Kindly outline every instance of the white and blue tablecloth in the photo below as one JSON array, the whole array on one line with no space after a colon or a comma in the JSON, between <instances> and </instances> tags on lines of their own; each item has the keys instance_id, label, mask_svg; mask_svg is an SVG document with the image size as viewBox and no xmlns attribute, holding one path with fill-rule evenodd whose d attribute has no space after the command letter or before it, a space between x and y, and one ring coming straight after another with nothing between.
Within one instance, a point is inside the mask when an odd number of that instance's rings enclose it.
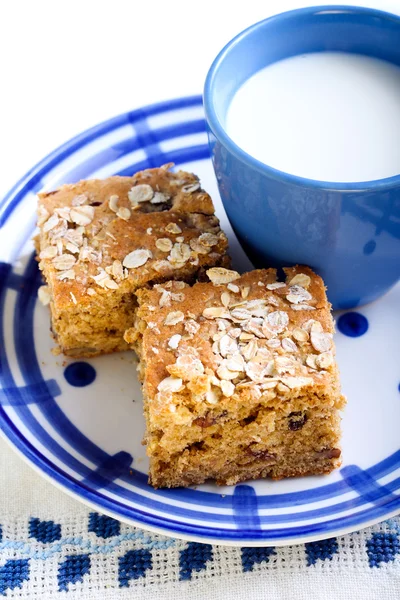
<instances>
[{"instance_id":1,"label":"white and blue tablecloth","mask_svg":"<svg viewBox=\"0 0 400 600\"><path fill-rule=\"evenodd\" d=\"M291 547L262 548L212 546L159 536L124 524L96 512L74 500L43 479L28 466L4 442L0 440L0 597L24 599L68 599L203 600L247 599L300 600L364 600L369 599L400 600L400 517L350 535Z\"/></svg>"}]
</instances>

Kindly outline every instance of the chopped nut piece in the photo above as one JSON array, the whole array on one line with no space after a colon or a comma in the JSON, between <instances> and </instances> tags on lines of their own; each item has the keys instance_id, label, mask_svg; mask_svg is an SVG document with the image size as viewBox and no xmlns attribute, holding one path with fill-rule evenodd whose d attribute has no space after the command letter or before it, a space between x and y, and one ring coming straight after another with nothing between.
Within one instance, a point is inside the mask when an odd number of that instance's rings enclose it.
<instances>
[{"instance_id":1,"label":"chopped nut piece","mask_svg":"<svg viewBox=\"0 0 400 600\"><path fill-rule=\"evenodd\" d=\"M178 234L182 233L182 230L180 226L173 222L170 222L165 228L165 230L169 233L174 234Z\"/></svg>"},{"instance_id":2,"label":"chopped nut piece","mask_svg":"<svg viewBox=\"0 0 400 600\"><path fill-rule=\"evenodd\" d=\"M158 191L154 193L154 195L151 200L150 199L151 204L159 204L167 202L169 198L170 197Z\"/></svg>"},{"instance_id":3,"label":"chopped nut piece","mask_svg":"<svg viewBox=\"0 0 400 600\"><path fill-rule=\"evenodd\" d=\"M288 392L289 392L290 388L282 383L278 383L277 388L276 388L280 393L285 394Z\"/></svg>"},{"instance_id":4,"label":"chopped nut piece","mask_svg":"<svg viewBox=\"0 0 400 600\"><path fill-rule=\"evenodd\" d=\"M309 305L301 304L291 304L291 309L296 311L305 310L311 311L312 310L316 310L315 307Z\"/></svg>"},{"instance_id":5,"label":"chopped nut piece","mask_svg":"<svg viewBox=\"0 0 400 600\"><path fill-rule=\"evenodd\" d=\"M115 195L111 195L109 199L109 207L113 212L117 213L118 209L118 206L119 196L114 194Z\"/></svg>"},{"instance_id":6,"label":"chopped nut piece","mask_svg":"<svg viewBox=\"0 0 400 600\"><path fill-rule=\"evenodd\" d=\"M189 354L181 354L176 360L175 364L167 366L167 370L173 375L181 378L186 381L190 381L197 378L204 373L204 367L201 361L197 358Z\"/></svg>"},{"instance_id":7,"label":"chopped nut piece","mask_svg":"<svg viewBox=\"0 0 400 600\"><path fill-rule=\"evenodd\" d=\"M238 322L250 319L252 315L250 311L245 308L236 308L231 311L231 318L233 318L235 322Z\"/></svg>"},{"instance_id":8,"label":"chopped nut piece","mask_svg":"<svg viewBox=\"0 0 400 600\"><path fill-rule=\"evenodd\" d=\"M281 340L278 338L272 338L266 341L266 346L270 348L276 349L280 347L281 345Z\"/></svg>"},{"instance_id":9,"label":"chopped nut piece","mask_svg":"<svg viewBox=\"0 0 400 600\"><path fill-rule=\"evenodd\" d=\"M234 394L235 388L234 384L230 381L226 380L221 380L221 390L224 396L226 397L230 397Z\"/></svg>"},{"instance_id":10,"label":"chopped nut piece","mask_svg":"<svg viewBox=\"0 0 400 600\"><path fill-rule=\"evenodd\" d=\"M170 326L175 325L184 320L184 316L183 312L179 311L173 311L169 313L168 314L164 321L164 324Z\"/></svg>"},{"instance_id":11,"label":"chopped nut piece","mask_svg":"<svg viewBox=\"0 0 400 600\"><path fill-rule=\"evenodd\" d=\"M317 355L311 354L309 354L306 358L306 363L309 367L313 369L317 369L317 366L316 361Z\"/></svg>"},{"instance_id":12,"label":"chopped nut piece","mask_svg":"<svg viewBox=\"0 0 400 600\"><path fill-rule=\"evenodd\" d=\"M309 338L308 332L303 329L298 327L295 327L292 332L292 335L297 341L302 342L306 342Z\"/></svg>"},{"instance_id":13,"label":"chopped nut piece","mask_svg":"<svg viewBox=\"0 0 400 600\"><path fill-rule=\"evenodd\" d=\"M261 383L268 373L269 369L269 365L262 364L252 360L247 363L245 368L246 374L251 380L257 383Z\"/></svg>"},{"instance_id":14,"label":"chopped nut piece","mask_svg":"<svg viewBox=\"0 0 400 600\"><path fill-rule=\"evenodd\" d=\"M177 392L181 390L183 386L183 384L182 379L173 376L169 376L162 380L159 384L157 388L159 392Z\"/></svg>"},{"instance_id":15,"label":"chopped nut piece","mask_svg":"<svg viewBox=\"0 0 400 600\"><path fill-rule=\"evenodd\" d=\"M291 389L294 389L300 387L309 386L313 385L314 381L311 377L300 377L284 376L286 377L282 377L282 383Z\"/></svg>"},{"instance_id":16,"label":"chopped nut piece","mask_svg":"<svg viewBox=\"0 0 400 600\"><path fill-rule=\"evenodd\" d=\"M159 306L161 307L166 306L170 306L171 302L171 293L167 290L163 288L159 288L161 291L161 295L159 301Z\"/></svg>"},{"instance_id":17,"label":"chopped nut piece","mask_svg":"<svg viewBox=\"0 0 400 600\"><path fill-rule=\"evenodd\" d=\"M120 207L116 213L118 217L124 220L129 220L129 219L131 215L131 211L127 208L124 207Z\"/></svg>"},{"instance_id":18,"label":"chopped nut piece","mask_svg":"<svg viewBox=\"0 0 400 600\"><path fill-rule=\"evenodd\" d=\"M277 356L274 360L274 367L277 373L281 375L285 373L289 373L294 374L295 372L296 365L291 357L283 356Z\"/></svg>"},{"instance_id":19,"label":"chopped nut piece","mask_svg":"<svg viewBox=\"0 0 400 600\"><path fill-rule=\"evenodd\" d=\"M157 239L155 244L158 249L163 252L170 252L173 246L172 241L168 238L160 238L158 239Z\"/></svg>"},{"instance_id":20,"label":"chopped nut piece","mask_svg":"<svg viewBox=\"0 0 400 600\"><path fill-rule=\"evenodd\" d=\"M238 352L238 349L237 342L229 336L230 335L224 334L219 341L219 353L224 357L228 356L229 354L233 354Z\"/></svg>"},{"instance_id":21,"label":"chopped nut piece","mask_svg":"<svg viewBox=\"0 0 400 600\"><path fill-rule=\"evenodd\" d=\"M41 251L39 255L40 260L44 259L48 259L53 258L56 256L57 256L57 248L54 246L48 246L48 247Z\"/></svg>"},{"instance_id":22,"label":"chopped nut piece","mask_svg":"<svg viewBox=\"0 0 400 600\"><path fill-rule=\"evenodd\" d=\"M44 206L40 205L39 204L38 211L38 218L37 223L38 227L40 227L46 222L50 215L48 211Z\"/></svg>"},{"instance_id":23,"label":"chopped nut piece","mask_svg":"<svg viewBox=\"0 0 400 600\"><path fill-rule=\"evenodd\" d=\"M72 199L71 204L74 207L80 206L86 203L88 199L87 195L85 194L81 194L77 195Z\"/></svg>"},{"instance_id":24,"label":"chopped nut piece","mask_svg":"<svg viewBox=\"0 0 400 600\"><path fill-rule=\"evenodd\" d=\"M184 326L186 331L190 334L193 335L197 333L197 332L200 328L200 324L195 321L196 320L190 319L187 321L186 321Z\"/></svg>"},{"instance_id":25,"label":"chopped nut piece","mask_svg":"<svg viewBox=\"0 0 400 600\"><path fill-rule=\"evenodd\" d=\"M286 284L282 282L274 282L276 283L267 284L266 288L271 291L281 288L286 287Z\"/></svg>"},{"instance_id":26,"label":"chopped nut piece","mask_svg":"<svg viewBox=\"0 0 400 600\"><path fill-rule=\"evenodd\" d=\"M205 233L201 234L198 239L199 243L204 246L212 248L210 247L217 245L219 241L219 237L214 234L210 233Z\"/></svg>"},{"instance_id":27,"label":"chopped nut piece","mask_svg":"<svg viewBox=\"0 0 400 600\"><path fill-rule=\"evenodd\" d=\"M211 248L200 243L198 238L192 238L189 243L191 249L198 254L207 254L210 252Z\"/></svg>"},{"instance_id":28,"label":"chopped nut piece","mask_svg":"<svg viewBox=\"0 0 400 600\"><path fill-rule=\"evenodd\" d=\"M79 247L83 244L83 227L79 227L75 229L69 229L65 234L63 239Z\"/></svg>"},{"instance_id":29,"label":"chopped nut piece","mask_svg":"<svg viewBox=\"0 0 400 600\"><path fill-rule=\"evenodd\" d=\"M74 269L70 269L65 271L60 272L57 276L57 279L61 281L64 280L74 280L76 276Z\"/></svg>"},{"instance_id":30,"label":"chopped nut piece","mask_svg":"<svg viewBox=\"0 0 400 600\"><path fill-rule=\"evenodd\" d=\"M41 303L45 306L49 304L51 299L51 296L48 285L44 285L38 288L38 297Z\"/></svg>"},{"instance_id":31,"label":"chopped nut piece","mask_svg":"<svg viewBox=\"0 0 400 600\"><path fill-rule=\"evenodd\" d=\"M205 309L204 308L203 313L202 313L204 317L212 319L215 318L229 318L230 314L225 307L210 307Z\"/></svg>"},{"instance_id":32,"label":"chopped nut piece","mask_svg":"<svg viewBox=\"0 0 400 600\"><path fill-rule=\"evenodd\" d=\"M123 262L123 266L129 269L136 268L142 266L146 263L149 258L152 258L152 254L150 250L142 248L143 249L138 249L131 252L124 258Z\"/></svg>"},{"instance_id":33,"label":"chopped nut piece","mask_svg":"<svg viewBox=\"0 0 400 600\"><path fill-rule=\"evenodd\" d=\"M189 245L184 243L175 243L173 246L169 256L168 255L168 260L173 264L179 265L183 264L189 260L191 253Z\"/></svg>"},{"instance_id":34,"label":"chopped nut piece","mask_svg":"<svg viewBox=\"0 0 400 600\"><path fill-rule=\"evenodd\" d=\"M272 331L276 333L280 333L285 330L289 322L289 318L287 313L283 311L273 311L267 315L266 319L267 327Z\"/></svg>"},{"instance_id":35,"label":"chopped nut piece","mask_svg":"<svg viewBox=\"0 0 400 600\"><path fill-rule=\"evenodd\" d=\"M197 183L187 185L182 187L182 191L185 193L190 194L200 189L200 184L199 182L195 182Z\"/></svg>"},{"instance_id":36,"label":"chopped nut piece","mask_svg":"<svg viewBox=\"0 0 400 600\"><path fill-rule=\"evenodd\" d=\"M331 349L332 343L332 339L331 335L323 332L320 332L317 327L313 325L311 329L310 339L311 343L315 350L319 352L325 352Z\"/></svg>"},{"instance_id":37,"label":"chopped nut piece","mask_svg":"<svg viewBox=\"0 0 400 600\"><path fill-rule=\"evenodd\" d=\"M68 230L68 222L64 219L59 219L57 225L51 229L52 230L49 232L49 236L53 241L63 238L66 234Z\"/></svg>"},{"instance_id":38,"label":"chopped nut piece","mask_svg":"<svg viewBox=\"0 0 400 600\"><path fill-rule=\"evenodd\" d=\"M235 339L239 337L241 333L241 331L240 327L238 328L233 328L229 330L229 335Z\"/></svg>"},{"instance_id":39,"label":"chopped nut piece","mask_svg":"<svg viewBox=\"0 0 400 600\"><path fill-rule=\"evenodd\" d=\"M70 215L72 222L73 222L79 225L85 226L89 225L92 221L94 217L95 211L94 207L86 205L81 205L83 206L78 206L70 210Z\"/></svg>"},{"instance_id":40,"label":"chopped nut piece","mask_svg":"<svg viewBox=\"0 0 400 600\"><path fill-rule=\"evenodd\" d=\"M258 349L258 343L256 339L251 339L241 350L241 352L245 360L249 361L255 357L257 353Z\"/></svg>"},{"instance_id":41,"label":"chopped nut piece","mask_svg":"<svg viewBox=\"0 0 400 600\"><path fill-rule=\"evenodd\" d=\"M79 250L80 251L78 246L70 242L68 242L65 247L67 248L65 249L74 254L79 254ZM59 241L61 241L60 239Z\"/></svg>"},{"instance_id":42,"label":"chopped nut piece","mask_svg":"<svg viewBox=\"0 0 400 600\"><path fill-rule=\"evenodd\" d=\"M220 267L214 267L206 271L207 275L213 284L217 285L229 283L241 277L236 271L231 270Z\"/></svg>"},{"instance_id":43,"label":"chopped nut piece","mask_svg":"<svg viewBox=\"0 0 400 600\"><path fill-rule=\"evenodd\" d=\"M292 286L297 285L302 287L303 288L308 288L311 282L311 280L309 276L305 274L301 273L295 275L287 285Z\"/></svg>"},{"instance_id":44,"label":"chopped nut piece","mask_svg":"<svg viewBox=\"0 0 400 600\"><path fill-rule=\"evenodd\" d=\"M108 289L118 289L119 287L118 283L111 279L106 279L104 283L104 286Z\"/></svg>"},{"instance_id":45,"label":"chopped nut piece","mask_svg":"<svg viewBox=\"0 0 400 600\"><path fill-rule=\"evenodd\" d=\"M227 286L228 289L234 293L239 293L240 290L238 286L232 283L228 283Z\"/></svg>"},{"instance_id":46,"label":"chopped nut piece","mask_svg":"<svg viewBox=\"0 0 400 600\"><path fill-rule=\"evenodd\" d=\"M44 223L43 228L43 232L48 232L54 228L55 227L56 227L59 222L59 217L55 214L54 214Z\"/></svg>"},{"instance_id":47,"label":"chopped nut piece","mask_svg":"<svg viewBox=\"0 0 400 600\"><path fill-rule=\"evenodd\" d=\"M241 372L245 371L245 363L243 358L241 354L233 354L232 356L228 356L224 364L230 371L237 372L241 373Z\"/></svg>"},{"instance_id":48,"label":"chopped nut piece","mask_svg":"<svg viewBox=\"0 0 400 600\"><path fill-rule=\"evenodd\" d=\"M217 374L220 379L223 380L221 379L229 380L234 379L239 376L239 372L235 372L230 370L226 365L227 364L222 364L217 370Z\"/></svg>"},{"instance_id":49,"label":"chopped nut piece","mask_svg":"<svg viewBox=\"0 0 400 600\"><path fill-rule=\"evenodd\" d=\"M151 186L147 184L141 184L131 188L131 189L128 193L128 198L132 205L133 206L143 202L149 201L154 197L154 192Z\"/></svg>"},{"instance_id":50,"label":"chopped nut piece","mask_svg":"<svg viewBox=\"0 0 400 600\"><path fill-rule=\"evenodd\" d=\"M61 208L56 208L54 212L63 219L67 221L71 222L70 213L70 207L59 207Z\"/></svg>"},{"instance_id":51,"label":"chopped nut piece","mask_svg":"<svg viewBox=\"0 0 400 600\"><path fill-rule=\"evenodd\" d=\"M318 331L322 332L323 330L322 326L320 322L313 319L309 319L309 320L303 323L302 325L302 329L303 329L308 333L310 333L312 327L315 326L315 330Z\"/></svg>"},{"instance_id":52,"label":"chopped nut piece","mask_svg":"<svg viewBox=\"0 0 400 600\"><path fill-rule=\"evenodd\" d=\"M315 361L317 366L321 369L327 369L331 366L333 365L334 361L333 357L332 352L328 351L326 351L317 356L316 357Z\"/></svg>"},{"instance_id":53,"label":"chopped nut piece","mask_svg":"<svg viewBox=\"0 0 400 600\"><path fill-rule=\"evenodd\" d=\"M56 256L53 260L52 258L52 263L55 269L62 271L68 270L72 268L75 264L76 263L76 259L73 255L69 254L64 254L60 256Z\"/></svg>"},{"instance_id":54,"label":"chopped nut piece","mask_svg":"<svg viewBox=\"0 0 400 600\"><path fill-rule=\"evenodd\" d=\"M105 282L111 279L107 272L103 269L99 268L99 273L96 275L91 277L98 285L104 288L105 288Z\"/></svg>"},{"instance_id":55,"label":"chopped nut piece","mask_svg":"<svg viewBox=\"0 0 400 600\"><path fill-rule=\"evenodd\" d=\"M290 302L294 304L298 304L306 302L312 299L312 295L299 285L293 285L289 289L289 293L286 295L286 299Z\"/></svg>"},{"instance_id":56,"label":"chopped nut piece","mask_svg":"<svg viewBox=\"0 0 400 600\"><path fill-rule=\"evenodd\" d=\"M298 349L295 343L289 338L284 338L281 343L282 345L283 350L284 350L291 353L297 352Z\"/></svg>"},{"instance_id":57,"label":"chopped nut piece","mask_svg":"<svg viewBox=\"0 0 400 600\"><path fill-rule=\"evenodd\" d=\"M261 387L262 390L267 390L272 389L276 387L278 383L278 381L274 380L269 380L264 383L262 383L260 387Z\"/></svg>"},{"instance_id":58,"label":"chopped nut piece","mask_svg":"<svg viewBox=\"0 0 400 600\"><path fill-rule=\"evenodd\" d=\"M170 272L171 270L171 264L166 260L158 260L153 263L153 267L158 273L165 274Z\"/></svg>"},{"instance_id":59,"label":"chopped nut piece","mask_svg":"<svg viewBox=\"0 0 400 600\"><path fill-rule=\"evenodd\" d=\"M180 341L182 337L180 334L175 334L170 338L168 342L168 346L172 349L177 349Z\"/></svg>"},{"instance_id":60,"label":"chopped nut piece","mask_svg":"<svg viewBox=\"0 0 400 600\"><path fill-rule=\"evenodd\" d=\"M221 301L224 307L228 307L230 303L231 297L229 293L227 292L223 292L221 295Z\"/></svg>"},{"instance_id":61,"label":"chopped nut piece","mask_svg":"<svg viewBox=\"0 0 400 600\"><path fill-rule=\"evenodd\" d=\"M113 262L111 271L114 278L118 280L122 280L124 277L123 267L121 261L117 260L114 260Z\"/></svg>"},{"instance_id":62,"label":"chopped nut piece","mask_svg":"<svg viewBox=\"0 0 400 600\"><path fill-rule=\"evenodd\" d=\"M208 390L206 393L206 401L211 404L216 404L218 401L218 396L215 390Z\"/></svg>"}]
</instances>

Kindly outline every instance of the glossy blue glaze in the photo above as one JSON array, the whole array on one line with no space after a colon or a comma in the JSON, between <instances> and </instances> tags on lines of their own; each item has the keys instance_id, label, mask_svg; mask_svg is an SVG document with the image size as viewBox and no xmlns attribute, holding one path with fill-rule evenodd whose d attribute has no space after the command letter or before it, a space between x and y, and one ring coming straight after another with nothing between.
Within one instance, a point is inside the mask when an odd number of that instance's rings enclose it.
<instances>
[{"instance_id":1,"label":"glossy blue glaze","mask_svg":"<svg viewBox=\"0 0 400 600\"><path fill-rule=\"evenodd\" d=\"M260 69L279 60L298 54L321 51L343 51L363 54L400 64L400 18L384 12L363 8L336 6L327 6L296 10L276 16L256 24L234 38L216 58L207 76L204 93L204 100L212 158L223 203L234 230L256 266L280 266L299 263L309 265L322 275L328 287L328 296L334 308L350 308L373 301L391 288L400 277L400 175L375 181L352 183L336 183L317 181L290 175L261 163L239 148L229 137L224 128L226 114L231 98L242 83Z\"/></svg>"},{"instance_id":2,"label":"glossy blue glaze","mask_svg":"<svg viewBox=\"0 0 400 600\"><path fill-rule=\"evenodd\" d=\"M91 384L95 380L96 376L96 371L93 366L88 363L82 361L73 363L67 366L64 371L64 376L68 383L73 386L78 387L83 387Z\"/></svg>"}]
</instances>

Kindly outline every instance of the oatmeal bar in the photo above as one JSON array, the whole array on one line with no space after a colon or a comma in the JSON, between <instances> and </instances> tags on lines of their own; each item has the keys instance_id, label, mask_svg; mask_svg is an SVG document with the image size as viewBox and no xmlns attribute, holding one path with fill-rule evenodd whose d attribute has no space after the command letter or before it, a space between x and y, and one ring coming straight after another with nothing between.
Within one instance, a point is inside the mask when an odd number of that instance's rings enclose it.
<instances>
[{"instance_id":1,"label":"oatmeal bar","mask_svg":"<svg viewBox=\"0 0 400 600\"><path fill-rule=\"evenodd\" d=\"M136 302L135 290L140 287L173 279L193 281L203 268L227 264L227 240L219 225L210 196L201 188L197 176L181 171L174 173L169 171L171 164L160 168L143 171L131 177L113 177L103 180L91 180L63 186L54 192L39 194L39 235L36 242L39 262L46 284L39 291L39 298L45 303L50 303L52 328L55 338L65 355L82 357L129 349L123 338L124 331L133 325Z\"/></svg>"},{"instance_id":2,"label":"oatmeal bar","mask_svg":"<svg viewBox=\"0 0 400 600\"><path fill-rule=\"evenodd\" d=\"M241 481L264 477L278 479L292 476L328 473L340 464L340 410L346 402L341 394L332 336L333 323L323 281L307 267L285 268L286 282L277 282L275 269L258 270L241 275L225 268L212 268L206 272L211 282L197 283L191 287L179 280L137 291L139 304L135 326L124 335L139 355L145 405L147 452L150 458L150 481L154 487L188 486L211 479L220 484L234 484Z\"/></svg>"}]
</instances>

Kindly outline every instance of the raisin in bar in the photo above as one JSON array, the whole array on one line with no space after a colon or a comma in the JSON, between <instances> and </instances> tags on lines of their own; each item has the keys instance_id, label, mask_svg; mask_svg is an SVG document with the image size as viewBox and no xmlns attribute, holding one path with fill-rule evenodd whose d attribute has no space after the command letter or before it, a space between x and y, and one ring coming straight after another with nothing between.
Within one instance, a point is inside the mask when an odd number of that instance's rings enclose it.
<instances>
[{"instance_id":1,"label":"raisin in bar","mask_svg":"<svg viewBox=\"0 0 400 600\"><path fill-rule=\"evenodd\" d=\"M46 285L39 289L39 297L44 304L50 303L52 332L63 354L82 357L129 349L123 338L124 331L133 325L136 302L135 290L143 286L174 279L193 281L205 267L230 264L226 254L227 240L219 225L210 196L201 187L197 177L182 171L175 173L169 171L171 165L144 171L130 177L113 177L103 180L91 180L63 186L54 192L39 194L39 234L36 241L39 263Z\"/></svg>"},{"instance_id":2,"label":"raisin in bar","mask_svg":"<svg viewBox=\"0 0 400 600\"><path fill-rule=\"evenodd\" d=\"M191 287L184 282L174 281L137 292L139 304L134 327L126 332L125 337L139 355L147 430L145 439L150 460L150 481L154 487L188 486L215 479L218 484L232 484L251 479L269 477L276 479L293 476L328 473L340 464L340 410L346 401L341 394L333 341L333 323L323 281L307 267L285 268L286 282L277 282L275 269L257 270L240 276L237 272L217 267L206 271L210 281L197 283Z\"/></svg>"}]
</instances>

